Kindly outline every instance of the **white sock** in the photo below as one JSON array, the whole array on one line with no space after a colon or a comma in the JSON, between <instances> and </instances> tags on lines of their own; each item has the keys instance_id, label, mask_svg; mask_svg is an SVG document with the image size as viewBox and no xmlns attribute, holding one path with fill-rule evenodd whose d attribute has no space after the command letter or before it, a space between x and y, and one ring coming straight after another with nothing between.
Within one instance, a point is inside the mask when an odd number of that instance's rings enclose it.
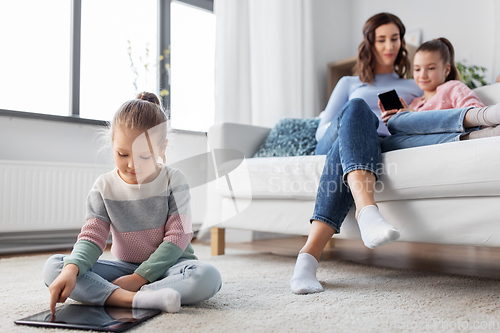
<instances>
[{"instance_id":1,"label":"white sock","mask_svg":"<svg viewBox=\"0 0 500 333\"><path fill-rule=\"evenodd\" d=\"M368 248L373 249L379 246L392 242L399 238L400 234L396 228L386 222L380 213L377 207L372 204L361 209L358 215L358 223L362 239L364 243Z\"/></svg>"},{"instance_id":2,"label":"white sock","mask_svg":"<svg viewBox=\"0 0 500 333\"><path fill-rule=\"evenodd\" d=\"M167 312L174 313L179 312L181 303L181 298L180 294L176 290L169 288L166 288L154 291L150 290L138 291L133 298L133 308L158 309Z\"/></svg>"},{"instance_id":3,"label":"white sock","mask_svg":"<svg viewBox=\"0 0 500 333\"><path fill-rule=\"evenodd\" d=\"M480 108L475 108L468 110L468 114L470 122L475 126L484 126L491 127L495 126L500 125L500 104L496 104L494 105L488 106Z\"/></svg>"},{"instance_id":4,"label":"white sock","mask_svg":"<svg viewBox=\"0 0 500 333\"><path fill-rule=\"evenodd\" d=\"M500 136L500 125L499 125L495 127L486 127L480 130L474 131L468 134L468 139L474 139L490 137L496 136Z\"/></svg>"},{"instance_id":5,"label":"white sock","mask_svg":"<svg viewBox=\"0 0 500 333\"><path fill-rule=\"evenodd\" d=\"M293 276L290 282L290 286L293 293L298 294L302 294L322 292L323 288L319 282L316 277L316 271L319 265L317 260L313 256L308 253L302 253L298 255L294 272Z\"/></svg>"}]
</instances>

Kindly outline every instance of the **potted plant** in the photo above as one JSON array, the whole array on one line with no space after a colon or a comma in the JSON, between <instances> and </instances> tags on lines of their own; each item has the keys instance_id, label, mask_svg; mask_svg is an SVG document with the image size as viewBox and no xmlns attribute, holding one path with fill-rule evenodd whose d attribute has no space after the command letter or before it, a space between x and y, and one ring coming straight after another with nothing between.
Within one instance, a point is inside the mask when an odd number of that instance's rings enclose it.
<instances>
[{"instance_id":1,"label":"potted plant","mask_svg":"<svg viewBox=\"0 0 500 333\"><path fill-rule=\"evenodd\" d=\"M469 88L473 89L479 86L486 85L488 84L485 79L486 68L474 65L468 66L461 62L457 62L457 68L459 72L461 77L461 81L465 83Z\"/></svg>"}]
</instances>

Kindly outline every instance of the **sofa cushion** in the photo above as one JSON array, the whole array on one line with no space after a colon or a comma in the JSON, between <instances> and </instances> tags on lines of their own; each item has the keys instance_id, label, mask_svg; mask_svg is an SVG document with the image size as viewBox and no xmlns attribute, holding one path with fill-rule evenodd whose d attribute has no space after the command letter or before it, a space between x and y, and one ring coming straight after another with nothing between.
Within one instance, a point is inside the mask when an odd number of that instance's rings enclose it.
<instances>
[{"instance_id":1,"label":"sofa cushion","mask_svg":"<svg viewBox=\"0 0 500 333\"><path fill-rule=\"evenodd\" d=\"M278 122L278 123L271 131L262 145L253 157L279 157L294 156L313 155L316 145L315 135L320 119L316 118L294 119L296 118L287 118Z\"/></svg>"},{"instance_id":2,"label":"sofa cushion","mask_svg":"<svg viewBox=\"0 0 500 333\"><path fill-rule=\"evenodd\" d=\"M381 175L375 189L375 199L379 202L415 199L478 196L500 196L500 137L448 143L393 151L382 154ZM286 199L315 200L318 186L325 161L325 155L311 156L260 158L245 159L245 167L238 168L229 174L232 188L238 188L240 193L250 194L255 199ZM226 182L218 182L216 188L218 193L229 198L231 194Z\"/></svg>"},{"instance_id":3,"label":"sofa cushion","mask_svg":"<svg viewBox=\"0 0 500 333\"><path fill-rule=\"evenodd\" d=\"M232 190L235 192L235 197L266 198L279 199L286 198L310 200L314 200L325 161L326 155L310 156L280 157L253 158L247 159L236 168L234 168L231 161L224 164L220 169L233 168L229 175ZM216 184L216 190L221 196L231 197L231 192L225 179L219 179Z\"/></svg>"}]
</instances>

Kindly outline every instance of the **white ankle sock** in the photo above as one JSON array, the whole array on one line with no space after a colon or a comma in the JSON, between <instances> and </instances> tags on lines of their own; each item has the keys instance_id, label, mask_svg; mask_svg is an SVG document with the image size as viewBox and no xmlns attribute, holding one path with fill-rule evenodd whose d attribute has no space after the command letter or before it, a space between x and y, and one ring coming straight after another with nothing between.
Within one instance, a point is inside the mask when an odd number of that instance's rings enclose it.
<instances>
[{"instance_id":1,"label":"white ankle sock","mask_svg":"<svg viewBox=\"0 0 500 333\"><path fill-rule=\"evenodd\" d=\"M474 108L469 110L468 113L469 121L475 126L483 126L490 127L500 125L500 104L496 104L494 105L488 106L481 108Z\"/></svg>"},{"instance_id":2,"label":"white ankle sock","mask_svg":"<svg viewBox=\"0 0 500 333\"><path fill-rule=\"evenodd\" d=\"M181 299L180 293L175 290L170 288L166 288L158 290L153 291L147 290L137 292L133 299L133 308L159 309L165 312L175 313L180 311Z\"/></svg>"},{"instance_id":3,"label":"white ankle sock","mask_svg":"<svg viewBox=\"0 0 500 333\"><path fill-rule=\"evenodd\" d=\"M298 255L294 272L293 276L290 282L290 286L293 293L298 294L302 294L322 292L323 288L319 282L316 277L316 271L319 265L317 260L313 256L308 253L302 253Z\"/></svg>"},{"instance_id":4,"label":"white ankle sock","mask_svg":"<svg viewBox=\"0 0 500 333\"><path fill-rule=\"evenodd\" d=\"M473 139L484 138L489 137L500 136L500 125L499 125L495 127L486 127L480 130L474 131L469 133L468 135L468 139Z\"/></svg>"},{"instance_id":5,"label":"white ankle sock","mask_svg":"<svg viewBox=\"0 0 500 333\"><path fill-rule=\"evenodd\" d=\"M358 215L358 223L362 239L364 243L368 248L373 249L379 246L392 242L399 238L400 234L395 227L387 223L380 213L377 207L373 205L363 207Z\"/></svg>"}]
</instances>

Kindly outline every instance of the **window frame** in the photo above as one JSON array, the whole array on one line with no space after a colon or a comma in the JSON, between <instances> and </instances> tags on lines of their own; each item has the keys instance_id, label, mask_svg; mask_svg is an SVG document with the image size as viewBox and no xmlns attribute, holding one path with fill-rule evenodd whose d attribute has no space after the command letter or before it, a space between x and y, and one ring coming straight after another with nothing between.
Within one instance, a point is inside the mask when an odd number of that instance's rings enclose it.
<instances>
[{"instance_id":1,"label":"window frame","mask_svg":"<svg viewBox=\"0 0 500 333\"><path fill-rule=\"evenodd\" d=\"M80 72L81 50L81 10L82 0L71 0L70 41L70 69L69 112L68 116L64 116L12 110L0 109L0 116L25 118L66 122L104 126L108 126L109 122L101 120L84 118L80 118ZM209 11L213 12L213 6L214 0L157 0L158 50L169 50L171 29L170 28L170 2L176 1ZM160 97L160 90L165 89L169 92L166 96L162 96L162 102L166 105L170 105L170 88L168 73L166 71L162 71L158 65L157 74L157 84L156 93ZM189 133L193 134L198 133L205 134L205 132L172 129L173 132L182 133ZM166 64L170 64L170 58L165 59Z\"/></svg>"}]
</instances>

